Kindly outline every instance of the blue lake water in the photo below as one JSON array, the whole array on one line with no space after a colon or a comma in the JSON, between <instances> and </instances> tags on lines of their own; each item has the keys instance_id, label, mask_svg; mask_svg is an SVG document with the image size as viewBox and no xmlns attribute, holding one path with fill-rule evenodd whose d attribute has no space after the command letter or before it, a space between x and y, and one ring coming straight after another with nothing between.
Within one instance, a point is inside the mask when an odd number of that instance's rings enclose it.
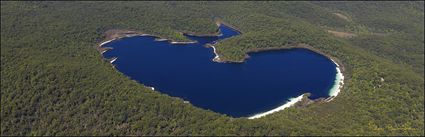
<instances>
[{"instance_id":1,"label":"blue lake water","mask_svg":"<svg viewBox=\"0 0 425 137\"><path fill-rule=\"evenodd\" d=\"M336 73L336 65L330 60L324 56L306 49L293 49L269 51L253 53L248 54L251 57L242 63L219 63L211 61L215 56L212 48L205 47L205 44L219 42L233 36L240 35L240 33L224 25L220 25L219 29L222 35L218 36L199 37L195 36L186 36L190 39L198 41L197 43L189 44L172 44L168 41L155 41L156 38L152 36L137 36L124 38L107 43L102 47L109 47L114 48L103 53L104 57L109 59L114 57L118 57L113 63L119 71L133 79L147 86L154 87L155 90L175 97L179 97L198 107L207 109L234 117L243 117L252 115L270 110L282 105L290 98L296 97L308 92L312 94L310 98L314 99L322 97L329 97L329 91L334 84Z\"/></svg>"}]
</instances>

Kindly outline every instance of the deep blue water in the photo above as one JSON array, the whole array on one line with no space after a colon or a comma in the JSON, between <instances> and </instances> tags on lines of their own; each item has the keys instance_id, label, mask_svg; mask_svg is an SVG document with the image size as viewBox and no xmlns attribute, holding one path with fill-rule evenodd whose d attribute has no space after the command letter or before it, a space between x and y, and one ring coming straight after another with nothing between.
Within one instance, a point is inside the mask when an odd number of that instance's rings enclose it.
<instances>
[{"instance_id":1,"label":"deep blue water","mask_svg":"<svg viewBox=\"0 0 425 137\"><path fill-rule=\"evenodd\" d=\"M108 51L103 54L105 58L119 57L113 64L118 70L133 79L147 86L155 87L155 90L165 93L171 96L183 98L192 104L199 107L235 117L248 116L273 109L287 102L289 98L296 97L308 92L312 94L311 98L328 97L330 88L333 86L336 74L336 65L329 59L321 55L306 49L295 49L268 51L248 54L252 56L243 63L219 63L211 61L215 56L212 48L206 48L205 43L213 43L239 34L240 33L224 25L220 25L219 30L223 35L206 37L188 36L186 37L199 42L194 44L171 44L167 41L155 41L155 37L151 36L137 36L124 38L107 43L102 47L111 47L114 49Z\"/></svg>"}]
</instances>

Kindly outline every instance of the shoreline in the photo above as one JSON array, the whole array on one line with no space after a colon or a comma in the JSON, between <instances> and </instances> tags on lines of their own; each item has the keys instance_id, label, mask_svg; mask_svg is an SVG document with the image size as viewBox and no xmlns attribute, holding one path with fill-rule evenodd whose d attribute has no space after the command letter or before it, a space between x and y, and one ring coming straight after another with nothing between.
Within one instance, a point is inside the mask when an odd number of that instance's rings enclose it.
<instances>
[{"instance_id":1,"label":"shoreline","mask_svg":"<svg viewBox=\"0 0 425 137\"><path fill-rule=\"evenodd\" d=\"M187 44L198 43L195 41L174 41L170 39L167 39L152 35L148 34L127 34L123 35L119 35L119 36L105 41L100 43L98 46L98 47L102 48L102 46L110 42L124 38L134 37L139 36L150 36L155 37L155 41L169 41L170 44Z\"/></svg>"},{"instance_id":2,"label":"shoreline","mask_svg":"<svg viewBox=\"0 0 425 137\"><path fill-rule=\"evenodd\" d=\"M219 62L220 60L219 56L216 51L216 49L213 45L211 46L213 49L213 53L214 51L215 57L213 59L214 62Z\"/></svg>"},{"instance_id":3,"label":"shoreline","mask_svg":"<svg viewBox=\"0 0 425 137\"><path fill-rule=\"evenodd\" d=\"M174 44L191 44L198 43L196 41L182 42L177 42L173 41L169 43Z\"/></svg>"},{"instance_id":4,"label":"shoreline","mask_svg":"<svg viewBox=\"0 0 425 137\"><path fill-rule=\"evenodd\" d=\"M102 46L105 44L106 44L116 39L110 39L112 40L108 40L101 43L100 44L99 46L101 47Z\"/></svg>"},{"instance_id":5,"label":"shoreline","mask_svg":"<svg viewBox=\"0 0 425 137\"><path fill-rule=\"evenodd\" d=\"M188 44L197 43L197 41L191 41L193 40L187 41L178 41L170 39L165 38L160 36L157 36L145 33L138 31L124 30L116 29L112 29L105 32L104 31L104 36L105 36L104 40L100 42L96 48L102 54L108 50L113 49L109 47L103 47L104 45L113 41L119 40L123 38L133 37L140 36L151 36L155 38L155 41L167 41L171 44Z\"/></svg>"},{"instance_id":6,"label":"shoreline","mask_svg":"<svg viewBox=\"0 0 425 137\"><path fill-rule=\"evenodd\" d=\"M120 33L116 34L111 34L115 36L107 36L107 38L110 37L112 37L102 42L97 46L97 50L101 53L101 55L107 51L113 48L109 47L103 47L103 45L104 45L111 42L122 39L122 38L126 38L139 36L143 37L146 36L150 36L155 37L155 41L166 41L171 44L190 44L197 43L197 41L174 41L170 39L167 39L160 37L149 34L141 33L127 34L129 33L123 34ZM127 32L131 32L133 31L129 31Z\"/></svg>"},{"instance_id":7,"label":"shoreline","mask_svg":"<svg viewBox=\"0 0 425 137\"><path fill-rule=\"evenodd\" d=\"M298 102L302 101L303 97L304 97L305 93L299 96L294 98L290 98L286 103L278 107L268 111L259 113L260 114L256 114L252 116L249 116L248 119L255 119L260 118L273 113L283 110L290 107L294 105Z\"/></svg>"},{"instance_id":8,"label":"shoreline","mask_svg":"<svg viewBox=\"0 0 425 137\"><path fill-rule=\"evenodd\" d=\"M336 63L336 68L337 72L333 87L330 89L329 94L330 97L329 97L324 101L328 102L332 101L341 91L344 84L344 76L340 69L340 68L339 64L335 62L335 61L331 59L332 60L335 65Z\"/></svg>"},{"instance_id":9,"label":"shoreline","mask_svg":"<svg viewBox=\"0 0 425 137\"><path fill-rule=\"evenodd\" d=\"M117 57L116 57L112 58L112 60L110 62L111 64L117 60Z\"/></svg>"}]
</instances>

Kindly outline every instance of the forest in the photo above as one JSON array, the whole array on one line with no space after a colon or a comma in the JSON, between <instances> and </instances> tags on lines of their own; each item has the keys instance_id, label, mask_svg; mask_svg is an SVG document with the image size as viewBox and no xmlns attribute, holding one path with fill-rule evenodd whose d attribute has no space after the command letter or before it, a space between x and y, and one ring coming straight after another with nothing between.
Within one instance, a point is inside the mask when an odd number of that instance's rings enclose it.
<instances>
[{"instance_id":1,"label":"forest","mask_svg":"<svg viewBox=\"0 0 425 137\"><path fill-rule=\"evenodd\" d=\"M202 1L181 2L165 1L104 2L78 1L71 2L59 1L1 1L1 135L194 135L363 135L376 136L380 135L395 136L407 135L424 136L424 1L418 1L372 1L357 2L351 1L335 2L321 1L309 2L277 1L243 1L239 2L225 1L206 2ZM196 107L177 98L150 89L118 72L108 61L104 60L96 48L104 39L106 30L117 29L139 31L173 40L184 41L188 40L179 32L192 32L198 34L210 34L218 30L215 22L218 18L240 30L244 34L219 42L216 47L221 59L227 61L242 61L248 52L268 48L288 48L294 45L305 44L327 55L337 58L344 66L345 84L340 94L330 102L318 102L303 106L290 108L258 119L235 118ZM349 38L339 37L327 32L327 29L356 35Z\"/></svg>"}]
</instances>

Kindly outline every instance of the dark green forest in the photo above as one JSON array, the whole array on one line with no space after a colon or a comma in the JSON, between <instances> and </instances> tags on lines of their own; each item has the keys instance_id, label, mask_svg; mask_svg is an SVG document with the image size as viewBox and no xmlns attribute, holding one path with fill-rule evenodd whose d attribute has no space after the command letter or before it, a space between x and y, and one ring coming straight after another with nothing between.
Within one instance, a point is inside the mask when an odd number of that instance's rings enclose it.
<instances>
[{"instance_id":1,"label":"dark green forest","mask_svg":"<svg viewBox=\"0 0 425 137\"><path fill-rule=\"evenodd\" d=\"M373 135L411 135L424 136L424 2L394 2L390 1L370 2L275 2L232 2L228 1L210 2L149 2L145 1L133 2L45 2L29 1L23 2L1 1L1 135ZM181 99L154 91L130 79L115 69L103 59L96 46L105 39L104 31L115 29L140 31L170 39L182 41L188 40L179 32L191 32L199 34L211 34L217 30L216 18L239 29L243 34L221 42L215 46L224 61L242 61L248 52L268 48L283 48L298 44L307 44L316 50L338 59L344 66L345 83L341 93L332 102L317 102L304 106L290 108L259 119L234 118L192 106ZM351 38L338 37L326 31L331 30L356 34Z\"/></svg>"}]
</instances>

